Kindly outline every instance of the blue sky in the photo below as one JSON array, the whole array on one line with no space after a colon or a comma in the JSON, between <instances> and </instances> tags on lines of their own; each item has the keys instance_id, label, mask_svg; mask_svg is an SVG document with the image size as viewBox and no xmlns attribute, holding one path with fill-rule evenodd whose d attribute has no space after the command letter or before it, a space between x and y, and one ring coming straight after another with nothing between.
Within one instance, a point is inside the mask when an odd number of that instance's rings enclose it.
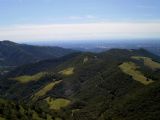
<instances>
[{"instance_id":1,"label":"blue sky","mask_svg":"<svg viewBox=\"0 0 160 120\"><path fill-rule=\"evenodd\" d=\"M0 40L4 39L23 40L47 40L70 39L94 39L121 38L160 38L160 32L159 28L160 22L160 0L0 0ZM135 34L135 30L138 30L144 26L144 31L142 30ZM120 30L124 28L125 29L122 34L116 29ZM88 29L88 31L82 33L83 29ZM42 29L38 35L37 29ZM135 26L134 30L128 28ZM75 35L76 30L76 35L72 36L72 31ZM97 28L99 30L92 31ZM110 32L107 28L112 30ZM53 31L60 31L57 33ZM40 38L36 36L41 35ZM127 31L131 31L128 34ZM54 37L57 35L59 37ZM82 24L82 27L79 26ZM79 31L76 29L80 29ZM103 26L104 23L104 30ZM121 26L124 25L125 27Z\"/></svg>"}]
</instances>

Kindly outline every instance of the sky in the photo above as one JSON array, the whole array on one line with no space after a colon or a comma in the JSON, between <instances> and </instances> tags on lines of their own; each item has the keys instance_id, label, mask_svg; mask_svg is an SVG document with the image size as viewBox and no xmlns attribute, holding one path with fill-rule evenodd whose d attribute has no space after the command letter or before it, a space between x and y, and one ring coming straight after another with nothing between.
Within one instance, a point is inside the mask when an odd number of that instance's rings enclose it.
<instances>
[{"instance_id":1,"label":"sky","mask_svg":"<svg viewBox=\"0 0 160 120\"><path fill-rule=\"evenodd\" d=\"M160 39L160 0L0 0L0 40L26 41L30 41L57 40L94 40L105 39L103 40L112 39L151 39L149 38Z\"/></svg>"}]
</instances>

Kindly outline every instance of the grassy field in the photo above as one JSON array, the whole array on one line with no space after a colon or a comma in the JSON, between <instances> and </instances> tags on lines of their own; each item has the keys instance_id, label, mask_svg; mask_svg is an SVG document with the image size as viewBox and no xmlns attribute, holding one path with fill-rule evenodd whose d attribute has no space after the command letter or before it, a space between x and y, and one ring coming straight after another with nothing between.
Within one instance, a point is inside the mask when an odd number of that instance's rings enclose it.
<instances>
[{"instance_id":1,"label":"grassy field","mask_svg":"<svg viewBox=\"0 0 160 120\"><path fill-rule=\"evenodd\" d=\"M46 100L50 107L50 109L56 110L60 110L62 108L67 107L70 103L71 101L63 98L59 98L55 99L49 97L47 98L46 99Z\"/></svg>"},{"instance_id":2,"label":"grassy field","mask_svg":"<svg viewBox=\"0 0 160 120\"><path fill-rule=\"evenodd\" d=\"M63 80L58 80L60 81L55 81L51 83L48 84L41 89L32 96L32 100L35 101L40 97L45 95L46 93L53 89L53 87L61 82Z\"/></svg>"},{"instance_id":3,"label":"grassy field","mask_svg":"<svg viewBox=\"0 0 160 120\"><path fill-rule=\"evenodd\" d=\"M148 79L141 73L141 72L137 70L138 66L135 66L137 65L132 62L126 62L124 63L119 66L120 68L124 73L129 75L132 76L133 79L145 85L147 85L155 81L152 81L154 80Z\"/></svg>"},{"instance_id":4,"label":"grassy field","mask_svg":"<svg viewBox=\"0 0 160 120\"><path fill-rule=\"evenodd\" d=\"M33 81L37 81L38 80L47 74L48 73L42 72L39 73L31 76L28 75L20 76L12 79L19 81L17 82L26 83Z\"/></svg>"},{"instance_id":5,"label":"grassy field","mask_svg":"<svg viewBox=\"0 0 160 120\"><path fill-rule=\"evenodd\" d=\"M132 56L133 59L139 60L143 60L144 61L144 65L147 66L153 70L160 69L160 63L153 61L151 58L139 56Z\"/></svg>"},{"instance_id":6,"label":"grassy field","mask_svg":"<svg viewBox=\"0 0 160 120\"><path fill-rule=\"evenodd\" d=\"M68 75L72 75L74 73L74 69L75 68L71 67L69 68L68 68L59 72L60 73L63 75L68 76Z\"/></svg>"}]
</instances>

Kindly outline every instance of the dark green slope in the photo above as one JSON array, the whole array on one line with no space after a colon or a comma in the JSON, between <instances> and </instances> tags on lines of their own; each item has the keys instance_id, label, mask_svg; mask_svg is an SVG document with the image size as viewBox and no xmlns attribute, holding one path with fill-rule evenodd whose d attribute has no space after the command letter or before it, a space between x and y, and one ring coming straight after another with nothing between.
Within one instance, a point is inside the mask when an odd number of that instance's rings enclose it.
<instances>
[{"instance_id":1,"label":"dark green slope","mask_svg":"<svg viewBox=\"0 0 160 120\"><path fill-rule=\"evenodd\" d=\"M0 120L59 120L59 115L56 113L51 111L49 112L46 111L50 109L44 106L48 106L44 103L43 105L43 109L46 109L42 111L42 109L38 107L34 106L30 106L22 104L19 104L12 101L0 98Z\"/></svg>"},{"instance_id":2,"label":"dark green slope","mask_svg":"<svg viewBox=\"0 0 160 120\"><path fill-rule=\"evenodd\" d=\"M39 109L46 112L54 117L58 117L64 120L132 120L147 120L151 119L156 120L160 119L159 112L158 110L160 106L158 102L159 100L159 90L160 86L159 67L157 70L157 65L156 61L159 61L159 57L156 56L142 49L138 50L133 50L113 49L106 52L101 53L97 54L91 53L79 53L68 56L55 60L49 60L40 62L36 64L31 64L26 67L26 66L21 67L8 75L8 77L1 80L1 95L6 98L15 100L23 103L32 105ZM125 63L128 65L136 65L135 75L142 73L147 79L144 81L135 80L135 78L127 74L119 67ZM69 105L57 110L52 105L56 100L63 99L70 101ZM149 61L148 67L143 60L139 59L133 59L133 56L139 58L139 56L147 58L152 58L155 62ZM52 85L52 82L60 81L55 86L50 88L44 95L42 91L46 91L46 85ZM41 77L37 78L37 74L44 71L48 73ZM32 81L26 82L22 82L27 78L20 75L30 75L27 79ZM20 81L12 79L21 76ZM153 79L155 81L150 83L149 79ZM156 69L152 69L151 67L155 67ZM35 81L30 78L37 79ZM63 101L60 105L65 103ZM33 66L34 70L33 68L28 66ZM54 113L50 113L51 110ZM49 99L47 103L48 96Z\"/></svg>"},{"instance_id":3,"label":"dark green slope","mask_svg":"<svg viewBox=\"0 0 160 120\"><path fill-rule=\"evenodd\" d=\"M71 59L73 59L81 53L77 52L76 53L72 53L68 55L63 56L63 57L51 59L41 61L34 63L23 65L16 68L7 74L7 77L14 77L22 75L31 75L35 74L39 72L45 71L50 72L50 71L52 72L56 67L57 66Z\"/></svg>"},{"instance_id":4,"label":"dark green slope","mask_svg":"<svg viewBox=\"0 0 160 120\"><path fill-rule=\"evenodd\" d=\"M126 95L119 100L115 100L117 101L113 102L113 106L104 112L99 118L101 120L159 120L160 118L159 110L160 108L160 102L159 104L160 98L160 82L158 82L151 85L138 90L133 93L129 94Z\"/></svg>"},{"instance_id":5,"label":"dark green slope","mask_svg":"<svg viewBox=\"0 0 160 120\"><path fill-rule=\"evenodd\" d=\"M38 115L37 112L34 112L36 111L30 108L25 108L21 106L23 105L15 104L14 102L6 100L7 99L2 99L1 97L0 102L0 120L25 120L34 119L34 114L37 115Z\"/></svg>"},{"instance_id":6,"label":"dark green slope","mask_svg":"<svg viewBox=\"0 0 160 120\"><path fill-rule=\"evenodd\" d=\"M61 47L44 47L28 45L15 43L10 41L0 41L0 65L9 66L14 66L21 65L38 61L47 59L52 58L62 57L63 56L74 52L73 50L60 48Z\"/></svg>"}]
</instances>

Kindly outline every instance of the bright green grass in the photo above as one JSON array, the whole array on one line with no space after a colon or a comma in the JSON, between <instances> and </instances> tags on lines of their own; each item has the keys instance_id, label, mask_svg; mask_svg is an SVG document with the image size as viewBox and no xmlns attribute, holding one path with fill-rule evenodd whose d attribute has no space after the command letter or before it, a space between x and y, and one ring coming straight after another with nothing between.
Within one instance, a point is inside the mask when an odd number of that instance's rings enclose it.
<instances>
[{"instance_id":1,"label":"bright green grass","mask_svg":"<svg viewBox=\"0 0 160 120\"><path fill-rule=\"evenodd\" d=\"M154 61L150 58L141 56L132 56L133 59L139 60L143 60L144 61L144 65L147 66L153 70L160 69L160 63Z\"/></svg>"},{"instance_id":2,"label":"bright green grass","mask_svg":"<svg viewBox=\"0 0 160 120\"><path fill-rule=\"evenodd\" d=\"M63 75L68 76L73 74L74 72L74 68L72 67L65 69L59 72L60 73Z\"/></svg>"},{"instance_id":3,"label":"bright green grass","mask_svg":"<svg viewBox=\"0 0 160 120\"><path fill-rule=\"evenodd\" d=\"M51 83L48 84L41 89L32 96L32 100L35 101L40 97L43 96L48 92L53 89L53 87L63 81L61 80L57 81L55 81Z\"/></svg>"},{"instance_id":4,"label":"bright green grass","mask_svg":"<svg viewBox=\"0 0 160 120\"><path fill-rule=\"evenodd\" d=\"M152 81L154 80L148 79L141 73L141 72L137 70L138 66L135 66L137 65L132 62L126 62L124 63L119 66L120 68L124 73L129 75L132 76L133 79L145 85L147 85L155 81Z\"/></svg>"},{"instance_id":5,"label":"bright green grass","mask_svg":"<svg viewBox=\"0 0 160 120\"><path fill-rule=\"evenodd\" d=\"M67 107L70 103L71 101L63 98L59 98L55 99L49 97L47 98L46 99L46 100L50 107L50 109L56 110L60 110L62 108Z\"/></svg>"},{"instance_id":6,"label":"bright green grass","mask_svg":"<svg viewBox=\"0 0 160 120\"><path fill-rule=\"evenodd\" d=\"M17 82L26 83L33 81L37 81L38 80L47 74L46 72L41 72L40 73L30 76L28 75L20 76L12 79L19 81Z\"/></svg>"}]
</instances>

